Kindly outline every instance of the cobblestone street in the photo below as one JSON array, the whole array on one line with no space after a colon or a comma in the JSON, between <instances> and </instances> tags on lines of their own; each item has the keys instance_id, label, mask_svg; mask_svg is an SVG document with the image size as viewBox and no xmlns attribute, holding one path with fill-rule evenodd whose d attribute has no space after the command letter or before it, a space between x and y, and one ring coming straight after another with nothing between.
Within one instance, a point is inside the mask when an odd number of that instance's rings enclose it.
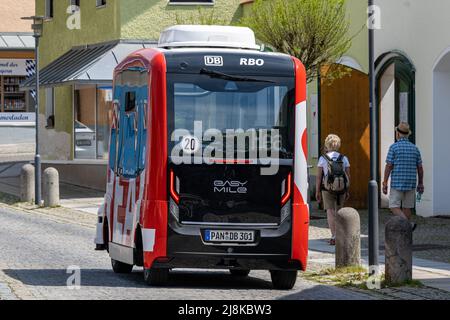
<instances>
[{"instance_id":1,"label":"cobblestone street","mask_svg":"<svg viewBox=\"0 0 450 320\"><path fill-rule=\"evenodd\" d=\"M225 271L194 271L176 270L171 273L170 284L166 287L159 288L147 286L143 280L142 270L138 267L131 275L117 275L112 272L108 255L104 252L94 252L93 238L95 230L87 223L75 224L60 216L53 216L0 206L0 299L172 299L213 299L217 300L274 299L372 299L366 294L329 286L321 285L299 278L293 291L273 291L268 272L253 271L247 279L235 279ZM66 271L69 266L79 266L81 270L81 290L69 290L66 284L70 275Z\"/></svg>"}]
</instances>

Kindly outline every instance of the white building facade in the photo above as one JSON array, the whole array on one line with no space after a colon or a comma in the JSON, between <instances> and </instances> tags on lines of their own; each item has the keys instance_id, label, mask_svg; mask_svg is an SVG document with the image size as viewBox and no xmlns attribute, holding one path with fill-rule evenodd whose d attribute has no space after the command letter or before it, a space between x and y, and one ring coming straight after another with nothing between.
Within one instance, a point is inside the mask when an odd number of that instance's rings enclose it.
<instances>
[{"instance_id":1,"label":"white building facade","mask_svg":"<svg viewBox=\"0 0 450 320\"><path fill-rule=\"evenodd\" d=\"M375 31L377 84L377 97L380 104L380 173L384 172L384 161L389 145L394 142L394 127L399 121L406 120L410 123L414 131L412 139L421 150L425 172L425 193L417 207L417 214L425 217L445 215L450 215L450 142L448 138L450 125L450 1L446 0L425 1L421 0L376 0L375 4L380 7L381 19L381 29ZM387 200L382 199L382 205Z\"/></svg>"}]
</instances>

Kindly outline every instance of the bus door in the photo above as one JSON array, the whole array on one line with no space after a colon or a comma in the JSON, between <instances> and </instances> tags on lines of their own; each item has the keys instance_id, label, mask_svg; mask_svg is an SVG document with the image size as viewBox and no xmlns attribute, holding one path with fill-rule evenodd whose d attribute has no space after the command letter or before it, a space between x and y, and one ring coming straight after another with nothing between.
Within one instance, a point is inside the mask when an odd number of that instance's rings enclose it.
<instances>
[{"instance_id":1,"label":"bus door","mask_svg":"<svg viewBox=\"0 0 450 320\"><path fill-rule=\"evenodd\" d=\"M140 212L140 206L143 195L144 187L145 165L145 150L147 129L146 118L148 102L147 85L147 74L144 69L137 68L124 71L118 78L116 89L119 102L119 108L117 136L117 153L115 169L115 180L113 214L112 242L123 246L134 247L134 235L139 218Z\"/></svg>"}]
</instances>

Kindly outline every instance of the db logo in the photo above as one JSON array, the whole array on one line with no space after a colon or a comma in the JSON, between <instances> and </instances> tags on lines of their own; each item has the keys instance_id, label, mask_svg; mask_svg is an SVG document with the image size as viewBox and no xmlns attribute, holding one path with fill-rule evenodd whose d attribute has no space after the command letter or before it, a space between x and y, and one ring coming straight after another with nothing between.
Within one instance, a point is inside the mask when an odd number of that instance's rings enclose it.
<instances>
[{"instance_id":1,"label":"db logo","mask_svg":"<svg viewBox=\"0 0 450 320\"><path fill-rule=\"evenodd\" d=\"M264 61L263 59L245 58L241 58L240 61L240 65L251 66L263 66L265 62Z\"/></svg>"},{"instance_id":2,"label":"db logo","mask_svg":"<svg viewBox=\"0 0 450 320\"><path fill-rule=\"evenodd\" d=\"M206 56L204 57L205 61L205 65L208 66L223 66L223 57L221 56Z\"/></svg>"}]
</instances>

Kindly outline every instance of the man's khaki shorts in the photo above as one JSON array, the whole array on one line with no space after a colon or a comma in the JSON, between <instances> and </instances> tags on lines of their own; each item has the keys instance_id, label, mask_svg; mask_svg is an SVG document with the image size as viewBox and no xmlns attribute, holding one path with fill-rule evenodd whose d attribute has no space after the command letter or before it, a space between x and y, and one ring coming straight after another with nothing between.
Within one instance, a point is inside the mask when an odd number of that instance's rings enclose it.
<instances>
[{"instance_id":1,"label":"man's khaki shorts","mask_svg":"<svg viewBox=\"0 0 450 320\"><path fill-rule=\"evenodd\" d=\"M415 206L415 190L405 191L400 191L393 189L390 190L389 203L389 208L400 208L413 209Z\"/></svg>"},{"instance_id":2,"label":"man's khaki shorts","mask_svg":"<svg viewBox=\"0 0 450 320\"><path fill-rule=\"evenodd\" d=\"M345 198L345 194L341 195L339 195L340 200L338 205L338 196L329 192L324 190L323 192L322 190L322 196L323 200L324 210L335 209L337 213L342 207L343 209Z\"/></svg>"}]
</instances>

